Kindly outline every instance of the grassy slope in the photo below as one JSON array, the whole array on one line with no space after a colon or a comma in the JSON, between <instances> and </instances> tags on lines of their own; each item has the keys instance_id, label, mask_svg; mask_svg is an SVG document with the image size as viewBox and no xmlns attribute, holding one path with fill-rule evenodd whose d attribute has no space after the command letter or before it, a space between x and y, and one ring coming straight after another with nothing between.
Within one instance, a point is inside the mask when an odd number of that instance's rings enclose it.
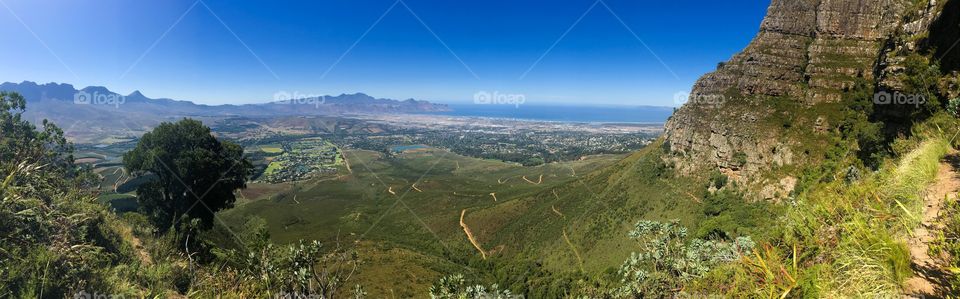
<instances>
[{"instance_id":1,"label":"grassy slope","mask_svg":"<svg viewBox=\"0 0 960 299\"><path fill-rule=\"evenodd\" d=\"M597 275L616 267L636 248L625 234L638 219L678 219L693 230L700 224L704 178L677 178L658 158L663 153L658 143L630 156L602 156L575 162L528 167L464 157L441 151L389 158L367 151L347 152L354 173L343 170L341 178L283 185L279 193L268 192L221 214L229 225L238 227L251 216L266 218L274 241L288 243L304 238L355 243L366 263L354 283L363 284L371 295L407 297L425 294L428 287L442 275L461 272L490 278L477 265L479 258L458 225L460 209L468 209L466 220L485 249L502 248L490 261L503 264L534 260L553 273L569 273L584 269L588 275ZM792 294L848 296L854 294L891 295L899 290L899 284L909 275L909 255L901 242L904 233L917 224L906 215L919 213L918 195L930 180L930 162L934 167L947 146L944 141L928 137L898 163L889 163L879 172L848 186L842 179L810 188L777 224L783 233L772 240L773 246L758 257L771 265L780 265L795 283L777 273L760 280L749 262L718 270L719 277L707 278L703 285L730 294L771 295L789 290ZM522 176L536 182L543 173L543 184L526 183ZM400 202L386 190L390 187L404 200ZM411 184L419 180L420 193L412 189ZM789 252L795 244L798 254L794 259ZM490 192L496 192L499 201L494 202ZM275 186L253 186L268 189Z\"/></svg>"},{"instance_id":2,"label":"grassy slope","mask_svg":"<svg viewBox=\"0 0 960 299\"><path fill-rule=\"evenodd\" d=\"M938 164L950 146L943 132L932 127L958 128L956 120L940 117L918 127L918 135L902 143L914 144L909 152L896 161L887 161L880 171L868 174L862 179L848 183L842 178L816 184L798 196L792 207L777 223L775 230L783 233L769 241L768 245L754 256L714 272L693 289L713 293L719 291L730 296L761 297L782 296L805 297L899 297L904 281L911 276L910 255L904 240L919 223L923 201L923 192L936 178Z\"/></svg>"},{"instance_id":3,"label":"grassy slope","mask_svg":"<svg viewBox=\"0 0 960 299\"><path fill-rule=\"evenodd\" d=\"M468 209L467 221L487 250L504 245L500 256L513 256L528 246L510 236L529 235L536 230L525 230L513 223L534 220L533 224L551 221L555 214L538 206L546 191L557 186L568 185L579 176L614 163L624 156L595 156L580 161L550 164L536 167L522 167L497 161L469 158L442 151L405 155L398 158L387 158L370 151L347 151L353 174L342 168L340 178L324 179L294 184L288 191L243 204L221 215L229 225L237 227L250 217L257 216L266 219L273 240L282 244L302 239L316 239L329 242L339 237L342 242L360 241L367 261L358 281L367 283L370 293L384 295L423 294L440 273L473 272L471 268L461 266L478 257L459 226L460 210ZM583 193L560 192L566 196L573 195L571 202L589 202L594 200ZM391 273L415 277L402 284L383 283L393 277ZM543 174L542 184L530 184L523 177L537 183L540 179ZM410 187L416 181L421 193ZM496 193L498 201L494 201L490 193ZM257 194L256 190L248 190L244 193ZM390 186L396 195L388 193ZM538 214L532 214L534 207Z\"/></svg>"},{"instance_id":4,"label":"grassy slope","mask_svg":"<svg viewBox=\"0 0 960 299\"><path fill-rule=\"evenodd\" d=\"M559 271L573 271L579 268L576 253L581 255L584 270L589 273L596 273L618 266L635 248L627 237L630 225L641 219L681 219L684 224L693 225L700 207L688 193L700 195L697 190L677 190L673 186L697 186L686 179L680 178L668 178L669 170L657 171L657 167L663 167L658 157L659 147L654 145L608 167L579 177L563 185L528 196L510 205L497 205L474 213L470 221L477 223L488 223L496 228L495 233L482 235L481 239L492 239L492 244L511 244L518 249L513 251L527 251L533 256L542 257L542 263L548 269ZM564 230L577 253L563 238ZM564 215L555 214L554 208Z\"/></svg>"}]
</instances>

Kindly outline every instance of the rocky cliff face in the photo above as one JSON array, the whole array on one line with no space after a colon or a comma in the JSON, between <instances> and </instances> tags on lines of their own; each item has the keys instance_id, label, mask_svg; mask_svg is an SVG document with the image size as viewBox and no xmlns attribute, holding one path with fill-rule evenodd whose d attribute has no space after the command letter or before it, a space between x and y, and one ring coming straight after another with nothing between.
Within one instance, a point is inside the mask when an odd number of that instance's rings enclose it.
<instances>
[{"instance_id":1,"label":"rocky cliff face","mask_svg":"<svg viewBox=\"0 0 960 299\"><path fill-rule=\"evenodd\" d=\"M836 104L844 93L860 78L873 82L878 80L884 50L889 50L891 37L906 30L924 31L930 21L906 22L907 15L917 8L917 0L773 0L757 36L743 51L696 82L688 102L666 124L666 143L671 153L669 157L683 174L717 167L739 182L756 190L760 198L778 198L790 193L796 181L793 171L803 164L816 162L838 113ZM925 13L938 5L921 3Z\"/></svg>"}]
</instances>

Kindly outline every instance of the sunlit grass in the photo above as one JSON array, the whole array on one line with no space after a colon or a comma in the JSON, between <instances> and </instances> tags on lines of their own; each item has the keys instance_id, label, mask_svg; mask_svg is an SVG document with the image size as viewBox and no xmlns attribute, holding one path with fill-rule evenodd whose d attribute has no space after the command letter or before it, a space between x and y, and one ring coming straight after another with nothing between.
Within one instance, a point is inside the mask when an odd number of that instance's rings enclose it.
<instances>
[{"instance_id":1,"label":"sunlit grass","mask_svg":"<svg viewBox=\"0 0 960 299\"><path fill-rule=\"evenodd\" d=\"M910 253L905 241L921 222L925 191L936 180L940 162L950 148L949 141L940 134L931 134L926 136L897 161L887 161L880 170L866 175L860 180L849 182L841 179L821 183L798 197L780 221L782 236L773 240L775 248L768 249L766 255L748 258L742 262L720 270L714 277L729 277L725 280L704 281L706 287L723 287L742 296L777 297L786 296L848 298L888 298L901 296L903 283L912 275ZM757 272L755 268L760 263L774 268L767 272Z\"/></svg>"}]
</instances>

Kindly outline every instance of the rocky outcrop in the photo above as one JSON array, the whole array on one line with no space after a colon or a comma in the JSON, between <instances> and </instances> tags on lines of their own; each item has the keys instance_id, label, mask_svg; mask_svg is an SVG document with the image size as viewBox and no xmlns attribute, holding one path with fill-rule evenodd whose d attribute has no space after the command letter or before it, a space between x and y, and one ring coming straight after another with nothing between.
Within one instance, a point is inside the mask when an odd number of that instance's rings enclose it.
<instances>
[{"instance_id":1,"label":"rocky outcrop","mask_svg":"<svg viewBox=\"0 0 960 299\"><path fill-rule=\"evenodd\" d=\"M818 109L840 101L842 94L860 78L873 81L881 50L891 35L903 27L904 14L913 1L899 0L773 0L757 36L744 50L696 82L689 100L667 123L665 137L671 153L668 158L684 173L715 167L735 178L746 186L754 186L762 198L789 194L796 181L789 173L773 178L759 174L790 165L814 162L817 147L797 138L785 138L787 134L796 134L816 140L817 136L829 134L832 120L828 112L821 114Z\"/></svg>"}]
</instances>

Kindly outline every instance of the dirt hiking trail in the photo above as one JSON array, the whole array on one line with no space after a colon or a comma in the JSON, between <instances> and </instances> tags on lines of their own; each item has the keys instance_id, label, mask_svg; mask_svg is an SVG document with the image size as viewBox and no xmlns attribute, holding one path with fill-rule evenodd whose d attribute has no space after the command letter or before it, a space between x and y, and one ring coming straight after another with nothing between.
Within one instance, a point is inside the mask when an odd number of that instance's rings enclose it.
<instances>
[{"instance_id":1,"label":"dirt hiking trail","mask_svg":"<svg viewBox=\"0 0 960 299\"><path fill-rule=\"evenodd\" d=\"M944 294L942 289L948 276L943 267L937 259L929 255L929 244L936 240L937 231L941 229L938 220L946 200L957 200L957 191L960 191L960 155L956 152L951 152L940 164L936 181L933 185L928 188L925 200L921 226L916 229L913 236L909 239L908 244L911 253L912 265L915 275L906 282L905 293L905 298L939 298Z\"/></svg>"}]
</instances>

